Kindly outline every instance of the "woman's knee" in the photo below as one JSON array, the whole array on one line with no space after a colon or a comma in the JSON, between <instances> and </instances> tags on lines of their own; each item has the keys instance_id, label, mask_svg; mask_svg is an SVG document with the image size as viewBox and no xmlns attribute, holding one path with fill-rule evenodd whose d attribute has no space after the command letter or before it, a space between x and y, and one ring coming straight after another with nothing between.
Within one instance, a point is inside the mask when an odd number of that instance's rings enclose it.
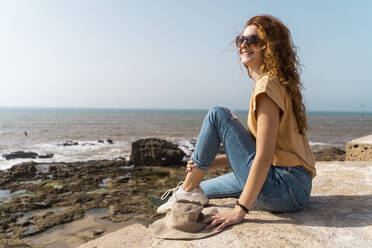
<instances>
[{"instance_id":1,"label":"woman's knee","mask_svg":"<svg viewBox=\"0 0 372 248\"><path fill-rule=\"evenodd\" d=\"M225 111L226 108L222 106L218 105L215 105L211 107L208 112L210 114L214 114L218 113L222 111Z\"/></svg>"},{"instance_id":2,"label":"woman's knee","mask_svg":"<svg viewBox=\"0 0 372 248\"><path fill-rule=\"evenodd\" d=\"M219 119L223 119L228 117L232 114L230 110L227 108L222 106L216 105L212 107L211 107L208 112L207 116L208 116L214 120Z\"/></svg>"}]
</instances>

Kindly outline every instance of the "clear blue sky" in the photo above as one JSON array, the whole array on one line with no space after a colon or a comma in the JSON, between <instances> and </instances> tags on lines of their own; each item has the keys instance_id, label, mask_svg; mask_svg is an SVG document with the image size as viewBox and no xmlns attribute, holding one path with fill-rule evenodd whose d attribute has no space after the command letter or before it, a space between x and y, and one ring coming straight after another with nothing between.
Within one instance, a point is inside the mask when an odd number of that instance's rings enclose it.
<instances>
[{"instance_id":1,"label":"clear blue sky","mask_svg":"<svg viewBox=\"0 0 372 248\"><path fill-rule=\"evenodd\" d=\"M68 0L62 1L42 0L26 1L3 0L0 6L0 106L59 107L89 107L199 109L207 109L214 105L224 105L237 110L248 109L253 81L239 67L239 61L235 47L230 44L250 17L260 14L271 14L281 19L290 28L301 62L304 66L302 77L305 88L303 92L307 110L356 111L372 111L372 84L371 80L372 56L372 1L249 1L245 0L239 1L124 1Z\"/></svg>"}]
</instances>

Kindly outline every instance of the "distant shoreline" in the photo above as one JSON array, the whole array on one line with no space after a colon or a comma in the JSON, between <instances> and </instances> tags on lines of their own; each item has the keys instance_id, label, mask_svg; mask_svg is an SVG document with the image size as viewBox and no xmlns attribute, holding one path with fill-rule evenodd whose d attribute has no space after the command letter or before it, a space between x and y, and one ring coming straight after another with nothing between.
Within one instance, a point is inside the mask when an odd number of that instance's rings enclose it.
<instances>
[{"instance_id":1,"label":"distant shoreline","mask_svg":"<svg viewBox=\"0 0 372 248\"><path fill-rule=\"evenodd\" d=\"M179 109L157 108L126 108L104 107L42 107L24 107L4 106L0 106L0 112L3 111L32 111L58 111L70 113L71 112L79 112L83 111L96 113L99 112L120 113L132 113L130 112L139 113L193 113L204 113L208 111L208 109ZM372 115L372 111L345 111L323 110L309 110L306 114L313 115L355 115ZM231 108L238 114L248 114L248 109L237 109Z\"/></svg>"}]
</instances>

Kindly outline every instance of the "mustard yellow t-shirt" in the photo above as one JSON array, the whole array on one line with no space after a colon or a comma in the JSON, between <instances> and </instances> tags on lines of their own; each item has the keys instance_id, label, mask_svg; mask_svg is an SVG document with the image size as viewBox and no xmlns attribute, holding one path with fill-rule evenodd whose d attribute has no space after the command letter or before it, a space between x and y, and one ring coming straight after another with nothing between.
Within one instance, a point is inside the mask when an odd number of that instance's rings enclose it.
<instances>
[{"instance_id":1,"label":"mustard yellow t-shirt","mask_svg":"<svg viewBox=\"0 0 372 248\"><path fill-rule=\"evenodd\" d=\"M249 130L256 138L257 132L257 121L254 113L256 108L256 96L261 93L266 93L277 105L281 111L278 135L276 143L276 147L272 164L275 166L296 166L300 165L308 171L309 171L314 178L316 173L314 156L311 149L306 135L301 135L297 128L297 122L292 107L292 102L290 97L286 90L285 86L281 85L277 77L265 75L256 82L251 96L247 124Z\"/></svg>"}]
</instances>

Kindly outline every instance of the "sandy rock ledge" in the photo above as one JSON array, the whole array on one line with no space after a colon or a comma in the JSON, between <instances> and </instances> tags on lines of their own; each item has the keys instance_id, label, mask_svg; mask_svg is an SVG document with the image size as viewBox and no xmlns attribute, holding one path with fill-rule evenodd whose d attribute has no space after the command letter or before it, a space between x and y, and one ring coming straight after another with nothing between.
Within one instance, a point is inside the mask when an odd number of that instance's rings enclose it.
<instances>
[{"instance_id":1,"label":"sandy rock ledge","mask_svg":"<svg viewBox=\"0 0 372 248\"><path fill-rule=\"evenodd\" d=\"M372 161L372 134L370 135L355 139L351 141L346 144L346 160L351 161Z\"/></svg>"},{"instance_id":2,"label":"sandy rock ledge","mask_svg":"<svg viewBox=\"0 0 372 248\"><path fill-rule=\"evenodd\" d=\"M189 241L175 240L163 240L153 237L146 226L139 224L134 224L121 229L79 246L81 248L92 248L109 247L113 248L150 247L211 247L215 248L236 247L366 247L372 247L372 162L349 162L320 162L316 164L318 175L313 182L312 197L308 206L302 212L292 213L274 214L262 211L252 211L243 222L226 228L220 234L203 239ZM235 199L231 198L224 199L212 199L206 207L217 207L219 211L225 211L234 206Z\"/></svg>"}]
</instances>

